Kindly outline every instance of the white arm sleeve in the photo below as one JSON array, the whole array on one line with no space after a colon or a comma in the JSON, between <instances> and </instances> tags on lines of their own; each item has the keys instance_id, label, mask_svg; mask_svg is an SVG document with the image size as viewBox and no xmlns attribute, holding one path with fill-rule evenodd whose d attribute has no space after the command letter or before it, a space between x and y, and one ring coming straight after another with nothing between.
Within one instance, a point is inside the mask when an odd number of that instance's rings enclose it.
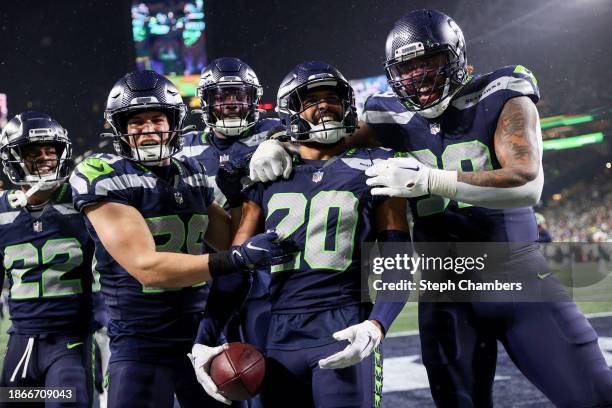
<instances>
[{"instance_id":1,"label":"white arm sleeve","mask_svg":"<svg viewBox=\"0 0 612 408\"><path fill-rule=\"evenodd\" d=\"M429 189L432 194L450 198L457 201L485 208L500 209L527 207L537 204L540 199L544 182L544 177L542 163L543 148L541 134L538 120L538 125L539 169L538 174L535 179L520 186L504 188L498 187L487 187L479 186L457 181L457 172L435 169L431 169L429 177Z\"/></svg>"},{"instance_id":2,"label":"white arm sleeve","mask_svg":"<svg viewBox=\"0 0 612 408\"><path fill-rule=\"evenodd\" d=\"M544 181L544 176L541 165L538 176L533 180L521 186L506 188L487 187L477 186L462 182L458 182L456 192L451 198L454 200L482 207L501 209L527 207L535 205L539 200L542 192Z\"/></svg>"}]
</instances>

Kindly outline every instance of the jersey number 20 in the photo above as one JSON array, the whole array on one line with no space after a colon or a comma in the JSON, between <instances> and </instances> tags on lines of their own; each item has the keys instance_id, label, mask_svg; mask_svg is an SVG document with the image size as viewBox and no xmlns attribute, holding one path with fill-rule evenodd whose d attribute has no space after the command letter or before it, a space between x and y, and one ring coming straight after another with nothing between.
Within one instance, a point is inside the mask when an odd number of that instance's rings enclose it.
<instances>
[{"instance_id":1,"label":"jersey number 20","mask_svg":"<svg viewBox=\"0 0 612 408\"><path fill-rule=\"evenodd\" d=\"M345 271L351 264L354 247L354 240L358 217L358 199L351 191L321 191L311 198L307 217L308 199L301 193L275 193L268 202L268 218L277 210L287 209L288 213L275 227L277 232L282 236L287 237L292 234L306 222L306 237L303 258L311 269L329 269L339 271ZM333 244L326 248L326 238L328 234L329 223L332 209L337 215L333 237ZM293 263L271 267L271 272L276 272L292 269L298 269L301 256L299 252Z\"/></svg>"}]
</instances>

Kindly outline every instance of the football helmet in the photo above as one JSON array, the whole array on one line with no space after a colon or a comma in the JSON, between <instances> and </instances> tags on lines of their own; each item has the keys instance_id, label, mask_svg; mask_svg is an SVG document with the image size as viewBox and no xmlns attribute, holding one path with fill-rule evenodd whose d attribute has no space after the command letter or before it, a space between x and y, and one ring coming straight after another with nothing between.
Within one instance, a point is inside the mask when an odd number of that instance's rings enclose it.
<instances>
[{"instance_id":1,"label":"football helmet","mask_svg":"<svg viewBox=\"0 0 612 408\"><path fill-rule=\"evenodd\" d=\"M197 90L201 105L202 119L206 125L226 136L239 137L243 134L258 121L260 111L257 106L263 94L263 90L255 73L250 66L237 58L224 57L213 60L202 72Z\"/></svg>"},{"instance_id":2,"label":"football helmet","mask_svg":"<svg viewBox=\"0 0 612 408\"><path fill-rule=\"evenodd\" d=\"M113 145L118 155L145 164L155 165L179 152L183 145L183 134L188 128L182 129L187 109L175 85L163 76L153 71L147 70L130 72L116 82L108 97L105 113L105 118L113 130ZM164 113L168 119L169 131L146 132L127 134L127 120L132 115L145 111L159 111ZM137 147L136 138L147 134L156 134L163 138L165 133L169 136L165 143Z\"/></svg>"},{"instance_id":3,"label":"football helmet","mask_svg":"<svg viewBox=\"0 0 612 408\"><path fill-rule=\"evenodd\" d=\"M427 118L433 118L441 115L448 106L452 97L467 80L468 76L465 43L463 33L457 24L448 16L436 10L424 9L410 12L398 20L386 39L386 59L384 66L389 85L407 109Z\"/></svg>"},{"instance_id":4,"label":"football helmet","mask_svg":"<svg viewBox=\"0 0 612 408\"><path fill-rule=\"evenodd\" d=\"M37 190L48 190L54 188L69 177L72 167L72 146L66 130L55 120L45 113L29 111L17 115L9 121L4 128L0 137L0 158L2 162L4 172L15 185L27 185L31 186L38 185ZM44 163L49 168L48 160L33 160L29 169L24 156L24 149L31 144L53 145L56 149L57 159L54 168L45 171L41 168Z\"/></svg>"},{"instance_id":5,"label":"football helmet","mask_svg":"<svg viewBox=\"0 0 612 408\"><path fill-rule=\"evenodd\" d=\"M340 71L328 63L317 61L308 61L298 65L285 76L281 83L277 96L277 105L276 110L291 139L298 142L316 142L326 144L334 143L353 133L357 125L357 116L353 89ZM341 112L338 118L330 120L325 120L321 108L321 100L304 105L306 94L318 87L332 89L335 93L338 100L333 102L339 103L341 107ZM307 120L302 113L311 108L314 103L319 111L318 117L323 119L316 123Z\"/></svg>"}]
</instances>

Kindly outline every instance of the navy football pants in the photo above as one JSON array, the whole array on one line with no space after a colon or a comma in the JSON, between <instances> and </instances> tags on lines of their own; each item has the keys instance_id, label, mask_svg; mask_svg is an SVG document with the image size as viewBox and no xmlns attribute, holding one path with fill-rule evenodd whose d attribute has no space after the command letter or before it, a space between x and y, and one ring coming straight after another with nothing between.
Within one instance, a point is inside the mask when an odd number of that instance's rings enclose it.
<instances>
[{"instance_id":1,"label":"navy football pants","mask_svg":"<svg viewBox=\"0 0 612 408\"><path fill-rule=\"evenodd\" d=\"M166 365L133 361L116 361L109 364L108 408L131 407L172 408L174 404L174 394L183 408L218 408L227 406L209 397L197 381L193 367L187 356L177 357L172 364Z\"/></svg>"},{"instance_id":2,"label":"navy football pants","mask_svg":"<svg viewBox=\"0 0 612 408\"><path fill-rule=\"evenodd\" d=\"M360 363L353 366L338 370L322 369L318 367L318 361L343 349L347 346L349 342L344 341L322 346L293 351L273 350L267 350L266 378L261 397L263 403L266 408L276 408L287 407L298 408L315 407L319 408L326 407L355 407L370 408L379 406L382 389L382 356L379 348L367 358Z\"/></svg>"},{"instance_id":3,"label":"navy football pants","mask_svg":"<svg viewBox=\"0 0 612 408\"><path fill-rule=\"evenodd\" d=\"M47 402L45 407L89 407L92 401L93 383L93 374L92 357L93 349L91 336L69 336L56 334L40 335L29 335L11 334L8 343L0 380L0 387L41 387L74 388L76 392L76 403ZM22 402L3 406L10 406L23 407Z\"/></svg>"},{"instance_id":4,"label":"navy football pants","mask_svg":"<svg viewBox=\"0 0 612 408\"><path fill-rule=\"evenodd\" d=\"M419 321L423 360L427 370L432 394L438 407L492 407L492 390L497 358L497 339L503 344L509 356L525 376L558 407L595 407L612 406L612 372L608 367L597 342L597 336L587 320L573 302L514 303L510 302L458 303L423 303L419 303Z\"/></svg>"}]
</instances>

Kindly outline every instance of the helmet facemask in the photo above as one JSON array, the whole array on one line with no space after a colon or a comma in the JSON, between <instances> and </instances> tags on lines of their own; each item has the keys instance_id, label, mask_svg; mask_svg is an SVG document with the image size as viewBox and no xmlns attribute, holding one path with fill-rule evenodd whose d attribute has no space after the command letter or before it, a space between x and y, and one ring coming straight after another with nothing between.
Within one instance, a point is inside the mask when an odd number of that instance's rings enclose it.
<instances>
[{"instance_id":1,"label":"helmet facemask","mask_svg":"<svg viewBox=\"0 0 612 408\"><path fill-rule=\"evenodd\" d=\"M151 132L131 133L123 135L117 142L120 150L125 151L125 157L129 158L135 161L148 165L159 165L162 161L171 157L182 149L182 143L178 142L181 139L176 131L155 131ZM141 143L140 138L151 136L151 134L162 138L154 143L143 145L138 145Z\"/></svg>"},{"instance_id":2,"label":"helmet facemask","mask_svg":"<svg viewBox=\"0 0 612 408\"><path fill-rule=\"evenodd\" d=\"M51 189L65 181L70 175L70 171L72 167L72 148L69 141L58 141L54 142L43 142L29 143L13 146L6 147L2 152L2 160L4 167L4 171L13 184L21 186L30 186L39 185L37 189L43 191ZM53 147L55 151L55 159L39 159L37 158L29 159L28 148L36 145Z\"/></svg>"},{"instance_id":3,"label":"helmet facemask","mask_svg":"<svg viewBox=\"0 0 612 408\"><path fill-rule=\"evenodd\" d=\"M262 88L254 85L240 82L230 83L209 86L198 89L198 93L202 107L202 116L205 124L223 135L230 137L239 137L242 135L258 121L260 112L257 105L262 93Z\"/></svg>"},{"instance_id":4,"label":"helmet facemask","mask_svg":"<svg viewBox=\"0 0 612 408\"><path fill-rule=\"evenodd\" d=\"M357 124L357 118L352 89L349 84L336 80L324 79L326 80L311 82L296 89L284 97L279 99L280 104L279 111L288 115L289 120L288 133L294 141L302 143L310 143L333 144L352 134Z\"/></svg>"},{"instance_id":5,"label":"helmet facemask","mask_svg":"<svg viewBox=\"0 0 612 408\"><path fill-rule=\"evenodd\" d=\"M467 74L458 57L450 47L443 50L406 58L396 58L386 62L385 69L389 84L393 90L408 110L417 112L426 117L436 117L445 110L452 97L464 83Z\"/></svg>"},{"instance_id":6,"label":"helmet facemask","mask_svg":"<svg viewBox=\"0 0 612 408\"><path fill-rule=\"evenodd\" d=\"M109 94L105 112L105 118L112 129L113 145L118 155L127 159L153 166L161 164L182 149L183 141L183 134L192 128L182 128L187 111L186 107L177 88L168 80L154 71L133 71L118 80ZM128 133L128 121L139 115L145 115L144 122L152 122L153 128L132 129ZM150 145L142 145L142 138L154 139L151 134L157 135L158 139ZM155 120L163 115L167 121L168 126L159 126Z\"/></svg>"},{"instance_id":7,"label":"helmet facemask","mask_svg":"<svg viewBox=\"0 0 612 408\"><path fill-rule=\"evenodd\" d=\"M123 112L118 112L106 118L115 132L113 145L119 155L146 165L159 165L165 160L173 156L182 150L184 129L180 129L186 113L184 107L166 107L145 106L147 107L134 107ZM128 132L128 119L133 116L144 112L157 112L165 114L170 130L159 130L144 132ZM144 141L140 138L149 139Z\"/></svg>"}]
</instances>

